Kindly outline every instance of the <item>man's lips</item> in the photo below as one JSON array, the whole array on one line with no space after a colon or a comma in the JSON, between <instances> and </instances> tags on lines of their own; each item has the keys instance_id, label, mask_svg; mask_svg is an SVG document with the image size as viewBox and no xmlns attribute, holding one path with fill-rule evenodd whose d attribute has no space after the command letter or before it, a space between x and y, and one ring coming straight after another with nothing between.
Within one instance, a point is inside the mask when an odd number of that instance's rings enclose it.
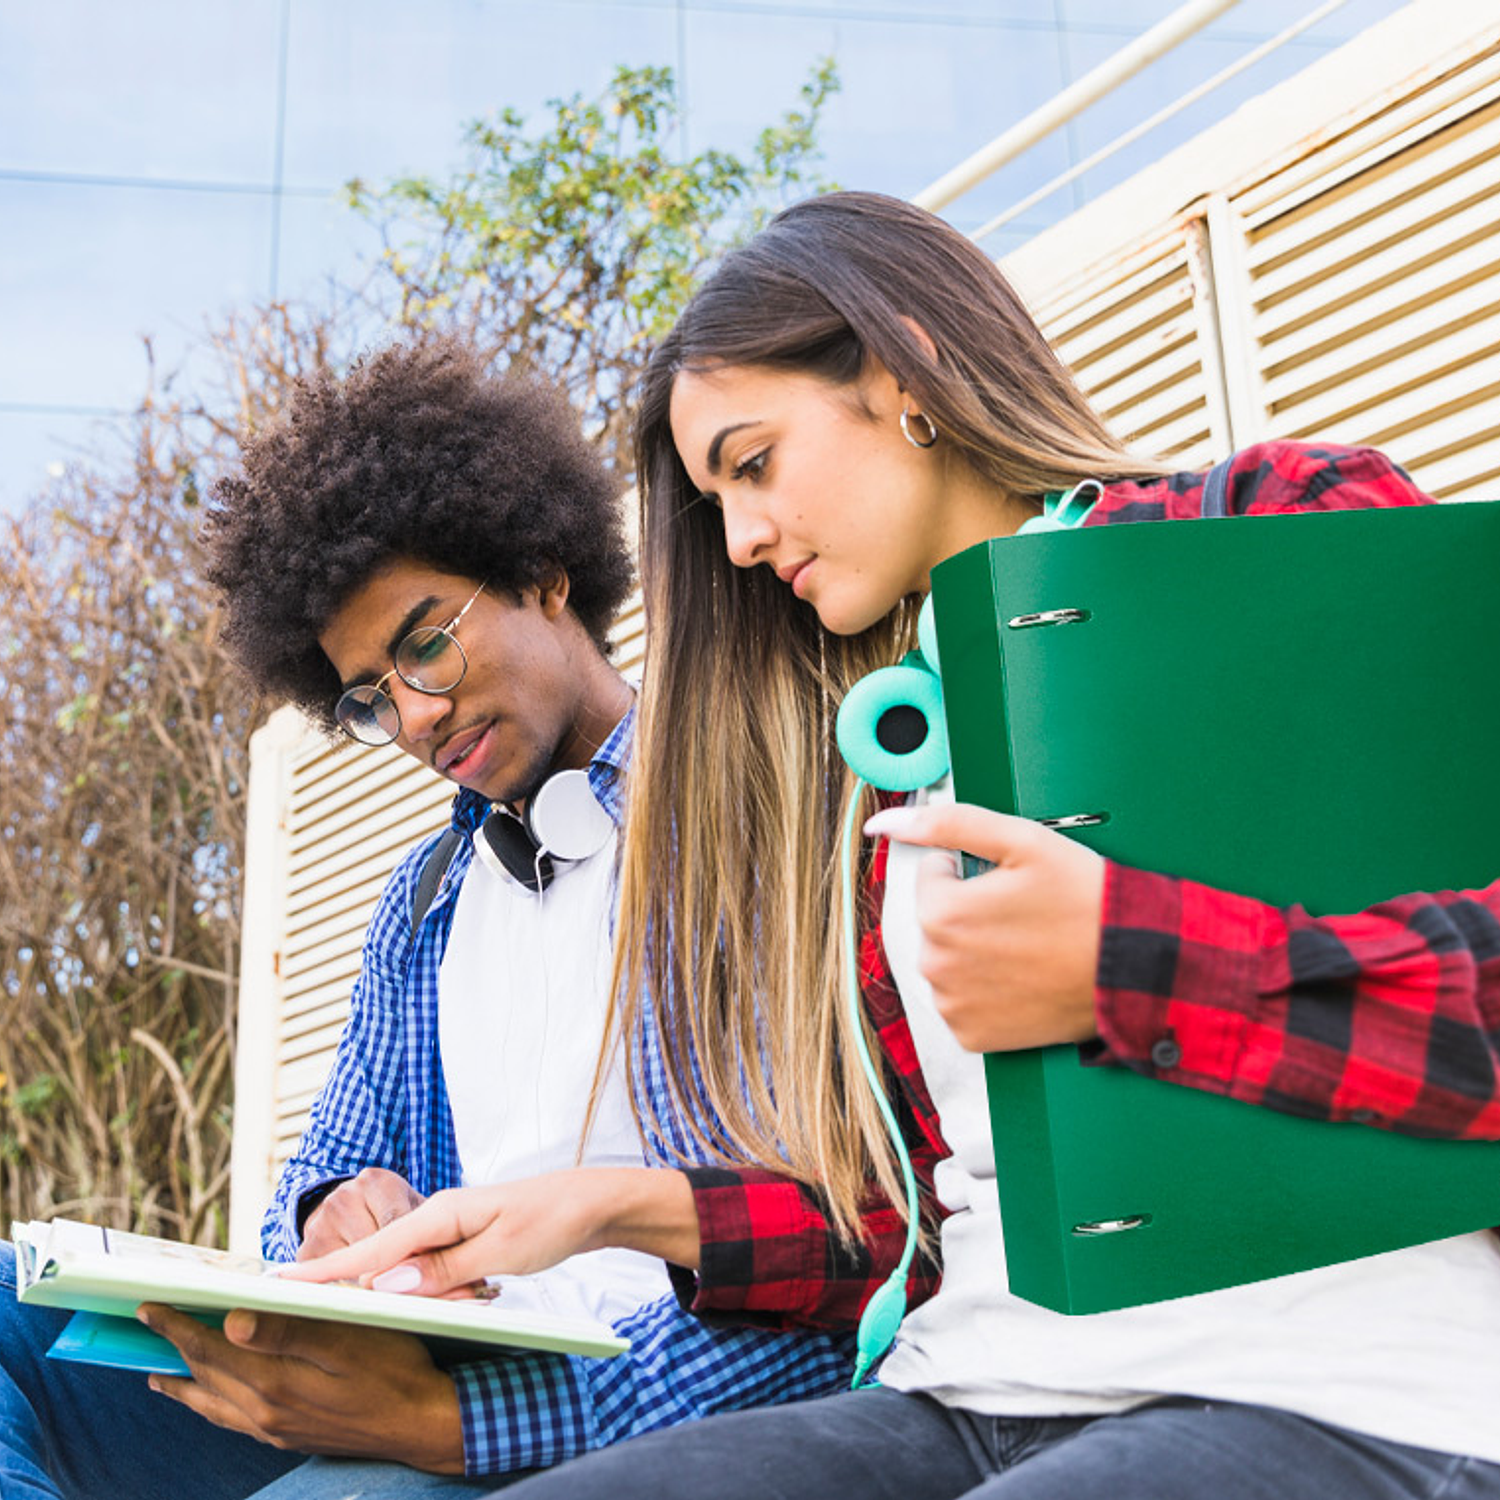
<instances>
[{"instance_id":1,"label":"man's lips","mask_svg":"<svg viewBox=\"0 0 1500 1500\"><path fill-rule=\"evenodd\" d=\"M493 722L487 722L456 734L446 742L434 760L434 768L444 775L462 775L466 763L480 749L493 727Z\"/></svg>"}]
</instances>

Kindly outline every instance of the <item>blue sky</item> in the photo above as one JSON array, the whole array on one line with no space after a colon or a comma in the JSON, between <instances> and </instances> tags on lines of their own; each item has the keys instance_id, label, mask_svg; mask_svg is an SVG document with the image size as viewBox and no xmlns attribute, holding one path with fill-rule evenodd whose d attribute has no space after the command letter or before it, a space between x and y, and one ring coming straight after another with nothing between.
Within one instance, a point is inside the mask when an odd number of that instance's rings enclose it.
<instances>
[{"instance_id":1,"label":"blue sky","mask_svg":"<svg viewBox=\"0 0 1500 1500\"><path fill-rule=\"evenodd\" d=\"M0 513L46 490L49 472L87 451L110 452L109 417L138 403L148 378L143 339L151 337L159 371L172 370L208 324L260 297L309 295L374 251L367 229L337 204L337 188L352 175L379 181L401 172L441 173L456 161L462 124L506 104L533 113L555 96L599 91L617 63L664 64L676 69L686 105L686 147L740 147L789 105L815 59L833 53L844 81L822 133L827 174L843 184L910 195L1176 8L1170 0L538 0L50 0L0 0ZM1294 20L1307 8L1290 0L1244 0L1221 20L947 212L970 229ZM1397 7L1395 0L1355 0L1279 54L987 243L999 253Z\"/></svg>"}]
</instances>

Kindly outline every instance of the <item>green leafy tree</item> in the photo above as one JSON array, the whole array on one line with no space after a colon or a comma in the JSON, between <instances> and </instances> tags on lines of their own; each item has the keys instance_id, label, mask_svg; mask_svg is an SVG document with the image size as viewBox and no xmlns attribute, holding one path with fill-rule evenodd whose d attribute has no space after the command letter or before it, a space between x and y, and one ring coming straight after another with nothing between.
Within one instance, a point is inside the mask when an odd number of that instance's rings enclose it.
<instances>
[{"instance_id":1,"label":"green leafy tree","mask_svg":"<svg viewBox=\"0 0 1500 1500\"><path fill-rule=\"evenodd\" d=\"M711 149L686 159L674 158L669 146L682 124L669 69L619 69L603 98L557 100L549 127L534 136L513 109L469 127L467 165L447 179L404 178L378 190L356 180L347 188L351 203L380 226L386 268L399 291L399 318L413 326L458 328L509 367L538 370L561 382L591 430L625 473L629 393L654 341L670 327L702 269L791 199L828 187L816 174L816 134L823 110L839 84L831 58L818 65L801 90L800 106L760 133L748 157Z\"/></svg>"}]
</instances>

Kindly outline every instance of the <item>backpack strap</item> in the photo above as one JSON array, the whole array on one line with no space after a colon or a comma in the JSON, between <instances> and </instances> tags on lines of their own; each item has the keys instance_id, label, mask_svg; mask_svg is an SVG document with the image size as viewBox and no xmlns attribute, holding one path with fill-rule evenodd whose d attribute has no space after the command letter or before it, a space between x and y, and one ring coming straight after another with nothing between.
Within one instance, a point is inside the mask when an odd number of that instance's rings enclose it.
<instances>
[{"instance_id":1,"label":"backpack strap","mask_svg":"<svg viewBox=\"0 0 1500 1500\"><path fill-rule=\"evenodd\" d=\"M411 918L411 934L413 939L433 902L443 879L459 846L466 836L463 832L450 826L439 837L430 851L419 873L413 895Z\"/></svg>"},{"instance_id":2,"label":"backpack strap","mask_svg":"<svg viewBox=\"0 0 1500 1500\"><path fill-rule=\"evenodd\" d=\"M1205 480L1202 494L1201 515L1205 518L1220 518L1229 516L1228 499L1229 472L1232 461L1230 457L1211 469Z\"/></svg>"}]
</instances>

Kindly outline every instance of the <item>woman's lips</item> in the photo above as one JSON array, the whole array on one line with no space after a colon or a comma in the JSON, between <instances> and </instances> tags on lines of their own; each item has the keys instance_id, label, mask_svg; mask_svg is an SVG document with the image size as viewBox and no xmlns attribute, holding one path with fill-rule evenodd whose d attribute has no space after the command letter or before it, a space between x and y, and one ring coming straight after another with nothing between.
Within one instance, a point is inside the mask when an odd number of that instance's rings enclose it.
<instances>
[{"instance_id":1,"label":"woman's lips","mask_svg":"<svg viewBox=\"0 0 1500 1500\"><path fill-rule=\"evenodd\" d=\"M789 585L796 596L802 598L806 585L809 571L816 557L809 557L797 563L791 564L777 570L778 576Z\"/></svg>"}]
</instances>

